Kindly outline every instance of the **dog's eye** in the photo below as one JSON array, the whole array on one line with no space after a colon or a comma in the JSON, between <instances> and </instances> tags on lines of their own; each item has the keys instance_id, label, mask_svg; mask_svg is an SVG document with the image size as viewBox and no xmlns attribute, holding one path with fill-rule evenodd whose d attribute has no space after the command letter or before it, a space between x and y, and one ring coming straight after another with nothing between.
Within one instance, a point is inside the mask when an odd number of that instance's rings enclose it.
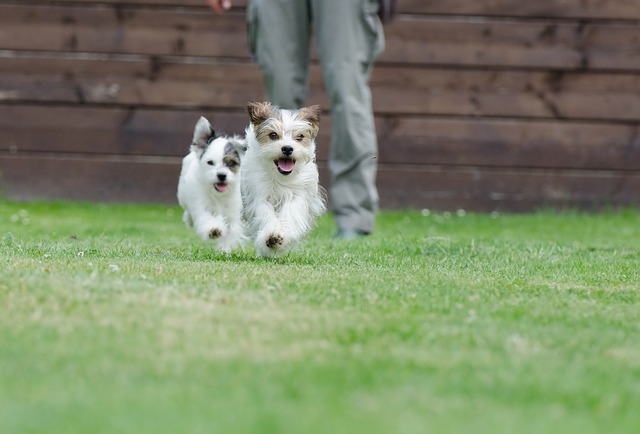
<instances>
[{"instance_id":1,"label":"dog's eye","mask_svg":"<svg viewBox=\"0 0 640 434\"><path fill-rule=\"evenodd\" d=\"M303 141L305 137L304 136L303 134L300 134L295 137L295 139L296 141L301 142Z\"/></svg>"},{"instance_id":2,"label":"dog's eye","mask_svg":"<svg viewBox=\"0 0 640 434\"><path fill-rule=\"evenodd\" d=\"M208 165L213 166L215 164L213 160L208 160L207 163Z\"/></svg>"},{"instance_id":3,"label":"dog's eye","mask_svg":"<svg viewBox=\"0 0 640 434\"><path fill-rule=\"evenodd\" d=\"M277 133L273 132L272 131L269 135L269 138L274 141L279 139L279 135Z\"/></svg>"},{"instance_id":4,"label":"dog's eye","mask_svg":"<svg viewBox=\"0 0 640 434\"><path fill-rule=\"evenodd\" d=\"M238 164L238 163L234 161L230 161L225 165L230 168L234 168L239 165Z\"/></svg>"}]
</instances>

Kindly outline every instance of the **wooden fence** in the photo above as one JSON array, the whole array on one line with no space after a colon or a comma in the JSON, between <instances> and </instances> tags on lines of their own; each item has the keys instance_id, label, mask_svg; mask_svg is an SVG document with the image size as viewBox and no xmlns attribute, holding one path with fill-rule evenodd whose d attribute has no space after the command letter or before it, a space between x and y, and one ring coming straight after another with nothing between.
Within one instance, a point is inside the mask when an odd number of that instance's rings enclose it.
<instances>
[{"instance_id":1,"label":"wooden fence","mask_svg":"<svg viewBox=\"0 0 640 434\"><path fill-rule=\"evenodd\" d=\"M388 47L373 72L372 87L380 143L378 184L383 208L411 208L525 211L545 206L595 208L607 205L640 205L640 0L399 0L399 19L385 27ZM20 199L53 198L98 201L137 201L174 203L181 158L186 152L197 117L206 115L216 127L228 133L242 133L248 119L243 109L248 101L264 99L261 74L249 57L246 41L245 0L235 0L233 10L218 18L199 0L0 0L0 188L6 196ZM327 185L326 159L331 119L329 112L323 119L318 145L323 184ZM314 61L309 102L329 108L319 68Z\"/></svg>"}]
</instances>

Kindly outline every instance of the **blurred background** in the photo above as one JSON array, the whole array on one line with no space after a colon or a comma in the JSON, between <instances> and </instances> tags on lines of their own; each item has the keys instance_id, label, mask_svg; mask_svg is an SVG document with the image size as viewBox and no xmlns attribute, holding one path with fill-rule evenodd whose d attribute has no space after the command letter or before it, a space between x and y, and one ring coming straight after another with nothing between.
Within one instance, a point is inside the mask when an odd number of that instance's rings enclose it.
<instances>
[{"instance_id":1,"label":"blurred background","mask_svg":"<svg viewBox=\"0 0 640 434\"><path fill-rule=\"evenodd\" d=\"M378 185L382 208L527 212L541 207L595 209L605 206L640 206L640 0L398 0L399 16L385 27L387 48L373 71L372 88L380 144ZM260 70L250 60L246 38L245 0L234 0L234 9L222 16L215 16L202 0L0 0L0 194L15 200L60 199L107 202L153 202L174 204L181 159L187 153L196 120L204 114L218 130L229 134L242 133L249 119L243 110L248 101L265 99ZM331 119L329 112L323 118L318 145L322 182L326 186L326 159ZM309 101L329 110L318 64L314 60Z\"/></svg>"}]
</instances>

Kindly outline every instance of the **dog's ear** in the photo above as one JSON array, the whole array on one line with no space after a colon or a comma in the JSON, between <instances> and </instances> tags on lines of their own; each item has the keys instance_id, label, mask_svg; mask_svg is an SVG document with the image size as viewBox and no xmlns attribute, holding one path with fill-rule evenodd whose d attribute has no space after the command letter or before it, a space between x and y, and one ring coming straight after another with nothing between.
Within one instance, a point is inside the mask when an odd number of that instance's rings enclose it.
<instances>
[{"instance_id":1,"label":"dog's ear","mask_svg":"<svg viewBox=\"0 0 640 434\"><path fill-rule=\"evenodd\" d=\"M252 124L256 127L266 120L274 116L274 107L268 102L250 102L247 106L247 110Z\"/></svg>"},{"instance_id":2,"label":"dog's ear","mask_svg":"<svg viewBox=\"0 0 640 434\"><path fill-rule=\"evenodd\" d=\"M236 136L234 136L230 141L230 142L238 153L240 157L244 156L248 148L248 145L246 140L240 137Z\"/></svg>"},{"instance_id":3,"label":"dog's ear","mask_svg":"<svg viewBox=\"0 0 640 434\"><path fill-rule=\"evenodd\" d=\"M321 114L321 109L319 105L312 105L312 106L301 108L298 112L300 118L310 123L312 127L315 136L319 130L319 126Z\"/></svg>"},{"instance_id":4,"label":"dog's ear","mask_svg":"<svg viewBox=\"0 0 640 434\"><path fill-rule=\"evenodd\" d=\"M216 134L214 129L206 118L201 116L196 125L194 130L194 134L191 146L196 148L196 150L202 152L208 145L212 138L216 138Z\"/></svg>"}]
</instances>

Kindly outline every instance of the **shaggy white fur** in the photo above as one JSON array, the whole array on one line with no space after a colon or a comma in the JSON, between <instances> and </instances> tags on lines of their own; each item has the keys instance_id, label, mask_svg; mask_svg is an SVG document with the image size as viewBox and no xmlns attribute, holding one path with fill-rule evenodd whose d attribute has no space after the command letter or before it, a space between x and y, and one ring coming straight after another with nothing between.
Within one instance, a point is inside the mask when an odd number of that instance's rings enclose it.
<instances>
[{"instance_id":1,"label":"shaggy white fur","mask_svg":"<svg viewBox=\"0 0 640 434\"><path fill-rule=\"evenodd\" d=\"M219 250L228 252L240 246L245 239L242 217L242 204L239 174L242 154L246 151L246 141L237 137L217 136L207 119L201 116L195 127L190 152L183 160L177 194L178 200L184 211L183 220L188 227L193 227L200 238L204 240L214 240Z\"/></svg>"},{"instance_id":2,"label":"shaggy white fur","mask_svg":"<svg viewBox=\"0 0 640 434\"><path fill-rule=\"evenodd\" d=\"M318 132L320 117L320 107L313 106L294 111L280 109L268 103L252 103L247 106L251 122L246 129L247 151L243 159L241 174L241 184L244 216L255 244L258 257L274 257L286 252L302 239L312 228L316 218L325 211L325 192L319 185L319 176L315 158L315 139Z\"/></svg>"}]
</instances>

